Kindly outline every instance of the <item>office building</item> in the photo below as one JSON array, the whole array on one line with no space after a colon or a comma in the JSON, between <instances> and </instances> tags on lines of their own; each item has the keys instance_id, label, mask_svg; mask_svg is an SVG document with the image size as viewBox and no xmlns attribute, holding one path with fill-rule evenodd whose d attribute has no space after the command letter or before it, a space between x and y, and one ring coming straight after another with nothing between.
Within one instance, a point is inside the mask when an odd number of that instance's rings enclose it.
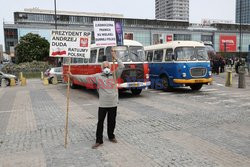
<instances>
[{"instance_id":1,"label":"office building","mask_svg":"<svg viewBox=\"0 0 250 167\"><path fill-rule=\"evenodd\" d=\"M241 16L241 23L246 24L250 24L250 0L236 0L236 23L240 23L240 14Z\"/></svg>"},{"instance_id":2,"label":"office building","mask_svg":"<svg viewBox=\"0 0 250 167\"><path fill-rule=\"evenodd\" d=\"M158 19L174 20L178 20L189 21L189 0L155 0L155 18Z\"/></svg>"}]
</instances>

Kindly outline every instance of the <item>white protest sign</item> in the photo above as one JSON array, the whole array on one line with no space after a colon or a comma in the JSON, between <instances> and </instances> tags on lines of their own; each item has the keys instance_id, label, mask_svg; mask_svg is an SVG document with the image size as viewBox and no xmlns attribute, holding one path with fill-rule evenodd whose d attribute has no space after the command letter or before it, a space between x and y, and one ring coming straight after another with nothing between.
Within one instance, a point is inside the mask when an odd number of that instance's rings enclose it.
<instances>
[{"instance_id":1,"label":"white protest sign","mask_svg":"<svg viewBox=\"0 0 250 167\"><path fill-rule=\"evenodd\" d=\"M91 36L91 32L80 31L66 30L52 30L51 33L50 52L50 57L65 57L86 58L90 58L90 52Z\"/></svg>"},{"instance_id":2,"label":"white protest sign","mask_svg":"<svg viewBox=\"0 0 250 167\"><path fill-rule=\"evenodd\" d=\"M95 44L98 46L116 46L116 40L115 25L114 21L95 21L93 22L94 26L95 42Z\"/></svg>"}]
</instances>

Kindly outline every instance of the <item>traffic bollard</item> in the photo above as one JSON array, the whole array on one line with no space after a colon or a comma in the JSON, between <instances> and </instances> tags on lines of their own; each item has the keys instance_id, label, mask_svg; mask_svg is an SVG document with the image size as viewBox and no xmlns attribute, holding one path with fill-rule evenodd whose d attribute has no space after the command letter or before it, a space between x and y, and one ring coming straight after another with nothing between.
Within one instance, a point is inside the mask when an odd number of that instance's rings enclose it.
<instances>
[{"instance_id":1,"label":"traffic bollard","mask_svg":"<svg viewBox=\"0 0 250 167\"><path fill-rule=\"evenodd\" d=\"M19 74L19 80L21 81L23 77L23 73L21 71Z\"/></svg>"},{"instance_id":2,"label":"traffic bollard","mask_svg":"<svg viewBox=\"0 0 250 167\"><path fill-rule=\"evenodd\" d=\"M228 69L227 74L225 86L228 87L232 87L232 71L229 71Z\"/></svg>"},{"instance_id":3,"label":"traffic bollard","mask_svg":"<svg viewBox=\"0 0 250 167\"><path fill-rule=\"evenodd\" d=\"M26 83L26 78L22 77L21 84L21 86L26 86L27 82Z\"/></svg>"},{"instance_id":4,"label":"traffic bollard","mask_svg":"<svg viewBox=\"0 0 250 167\"><path fill-rule=\"evenodd\" d=\"M16 82L14 78L11 78L10 81L10 86L16 86Z\"/></svg>"},{"instance_id":5,"label":"traffic bollard","mask_svg":"<svg viewBox=\"0 0 250 167\"><path fill-rule=\"evenodd\" d=\"M238 88L246 88L245 77L245 67L243 66L239 66L238 69L239 76L238 81Z\"/></svg>"},{"instance_id":6,"label":"traffic bollard","mask_svg":"<svg viewBox=\"0 0 250 167\"><path fill-rule=\"evenodd\" d=\"M56 76L55 75L52 79L52 84L54 85L58 84L58 81Z\"/></svg>"},{"instance_id":7,"label":"traffic bollard","mask_svg":"<svg viewBox=\"0 0 250 167\"><path fill-rule=\"evenodd\" d=\"M45 85L49 85L48 78L44 78L43 81L44 86Z\"/></svg>"},{"instance_id":8,"label":"traffic bollard","mask_svg":"<svg viewBox=\"0 0 250 167\"><path fill-rule=\"evenodd\" d=\"M1 87L4 88L7 86L6 83L5 79L3 78L1 81Z\"/></svg>"},{"instance_id":9,"label":"traffic bollard","mask_svg":"<svg viewBox=\"0 0 250 167\"><path fill-rule=\"evenodd\" d=\"M41 73L41 80L45 79L44 78L44 75L42 71Z\"/></svg>"}]
</instances>

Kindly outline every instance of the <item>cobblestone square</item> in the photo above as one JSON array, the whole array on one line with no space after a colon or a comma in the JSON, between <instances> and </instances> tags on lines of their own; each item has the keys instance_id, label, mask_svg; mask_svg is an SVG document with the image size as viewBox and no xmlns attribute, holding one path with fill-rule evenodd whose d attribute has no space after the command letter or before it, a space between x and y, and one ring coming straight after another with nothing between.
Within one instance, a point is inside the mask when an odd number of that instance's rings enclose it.
<instances>
[{"instance_id":1,"label":"cobblestone square","mask_svg":"<svg viewBox=\"0 0 250 167\"><path fill-rule=\"evenodd\" d=\"M104 138L104 145L96 150L90 149L95 140L95 135L97 119L98 98L96 90L76 89L71 89L70 96L69 129L68 148L64 149L64 136L66 105L66 92L67 86L63 84L44 86L41 80L35 79L29 80L26 87L17 86L4 88L0 88L0 167L7 167L17 166L26 167L64 167L129 167L134 166L153 167L178 166L198 167L203 166L248 167L250 163L250 99L249 76L247 80L247 89L237 89L237 77L234 77L233 88L224 87L225 75L216 76L213 85L204 86L199 92L193 92L188 89L178 89L171 92L166 92L159 90L144 90L142 94L136 97L129 93L122 93L119 101L116 132L118 143L114 144L108 141L105 123Z\"/></svg>"}]
</instances>

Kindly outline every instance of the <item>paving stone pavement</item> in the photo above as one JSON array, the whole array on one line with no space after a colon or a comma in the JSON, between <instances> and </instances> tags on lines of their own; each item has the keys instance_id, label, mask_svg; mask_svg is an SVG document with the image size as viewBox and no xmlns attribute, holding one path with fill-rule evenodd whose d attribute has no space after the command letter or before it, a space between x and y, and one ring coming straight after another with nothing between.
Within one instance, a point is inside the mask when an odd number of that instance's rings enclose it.
<instances>
[{"instance_id":1,"label":"paving stone pavement","mask_svg":"<svg viewBox=\"0 0 250 167\"><path fill-rule=\"evenodd\" d=\"M0 88L0 167L7 167L18 166L25 167L29 166L40 167L49 166L64 167L115 167L119 166L124 167L138 166L149 167L182 166L197 167L237 166L248 167L250 163L250 89L227 88L220 85L225 81L219 77L215 77L215 84L206 86L199 92L193 92L188 89L178 89L172 92L165 92L158 90L144 90L142 94L136 97L128 93L121 93L119 103L116 129L115 133L119 142L115 145L107 140L106 124L104 135L104 145L96 150L91 149L91 145L95 142L95 134L97 119L98 97L96 91L83 89L85 88L71 90L70 97L69 134L67 150L64 146L66 99L66 84L44 86L40 80L29 80L26 87L18 86L14 87Z\"/></svg>"}]
</instances>

